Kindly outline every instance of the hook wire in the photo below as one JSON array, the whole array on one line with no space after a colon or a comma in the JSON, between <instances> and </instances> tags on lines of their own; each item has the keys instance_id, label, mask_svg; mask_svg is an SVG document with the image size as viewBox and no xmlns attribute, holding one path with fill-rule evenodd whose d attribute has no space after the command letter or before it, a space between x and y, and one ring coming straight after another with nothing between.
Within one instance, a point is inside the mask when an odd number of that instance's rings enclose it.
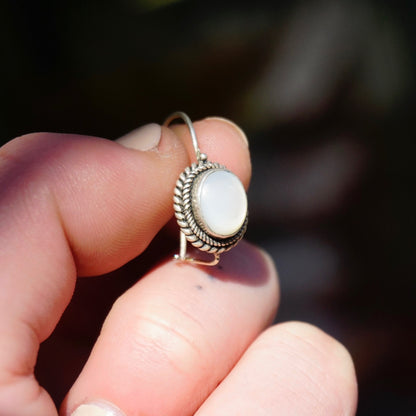
<instances>
[{"instance_id":1,"label":"hook wire","mask_svg":"<svg viewBox=\"0 0 416 416\"><path fill-rule=\"evenodd\" d=\"M177 111L168 116L163 124L164 126L168 127L174 120L178 119L182 119L187 126L189 130L191 137L196 156L198 162L205 161L208 157L200 151L195 131L193 124L191 120L188 115L181 111Z\"/></svg>"}]
</instances>

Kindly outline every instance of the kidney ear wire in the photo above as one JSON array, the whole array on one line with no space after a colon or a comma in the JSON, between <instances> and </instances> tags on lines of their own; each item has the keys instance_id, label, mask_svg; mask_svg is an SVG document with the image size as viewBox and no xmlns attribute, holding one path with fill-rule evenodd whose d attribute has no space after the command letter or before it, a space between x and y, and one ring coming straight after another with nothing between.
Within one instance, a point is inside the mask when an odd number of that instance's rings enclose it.
<instances>
[{"instance_id":1,"label":"kidney ear wire","mask_svg":"<svg viewBox=\"0 0 416 416\"><path fill-rule=\"evenodd\" d=\"M175 112L166 119L163 126L169 126L175 119L181 119L188 127L195 152L197 162L186 168L180 175L176 183L173 197L175 216L180 229L180 252L173 257L177 260L205 266L213 266L219 263L221 253L229 250L241 240L247 228L248 216L246 191L238 177L221 164L208 161L207 155L200 151L196 134L193 124L189 116L182 112ZM208 261L187 256L187 242L200 250L214 255L212 261Z\"/></svg>"}]
</instances>

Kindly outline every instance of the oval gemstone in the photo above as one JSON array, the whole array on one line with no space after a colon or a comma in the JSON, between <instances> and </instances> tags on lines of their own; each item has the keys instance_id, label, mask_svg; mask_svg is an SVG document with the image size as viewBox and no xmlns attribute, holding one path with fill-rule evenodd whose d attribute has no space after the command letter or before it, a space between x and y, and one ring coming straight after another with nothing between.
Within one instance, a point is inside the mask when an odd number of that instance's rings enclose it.
<instances>
[{"instance_id":1,"label":"oval gemstone","mask_svg":"<svg viewBox=\"0 0 416 416\"><path fill-rule=\"evenodd\" d=\"M224 238L230 237L236 234L240 229L244 223L247 213L247 198L246 193L242 184L236 175L227 170L221 169L210 169L201 174L199 179L195 185L197 187L193 191L193 208L195 212L197 221L202 228L215 237Z\"/></svg>"}]
</instances>

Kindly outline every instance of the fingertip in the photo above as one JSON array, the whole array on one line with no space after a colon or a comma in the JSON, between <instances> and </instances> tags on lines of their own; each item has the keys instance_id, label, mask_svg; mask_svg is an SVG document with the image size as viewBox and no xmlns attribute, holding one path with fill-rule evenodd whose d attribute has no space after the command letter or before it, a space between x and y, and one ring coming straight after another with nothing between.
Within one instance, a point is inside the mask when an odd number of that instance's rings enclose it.
<instances>
[{"instance_id":1,"label":"fingertip","mask_svg":"<svg viewBox=\"0 0 416 416\"><path fill-rule=\"evenodd\" d=\"M223 124L230 128L232 132L232 134L236 134L247 147L249 147L249 144L248 139L245 133L241 127L240 127L232 121L226 118L217 116L209 116L204 119L205 121L216 122Z\"/></svg>"},{"instance_id":2,"label":"fingertip","mask_svg":"<svg viewBox=\"0 0 416 416\"><path fill-rule=\"evenodd\" d=\"M342 414L351 415L355 414L358 394L358 389L355 368L352 357L347 349L342 343L319 328L308 323L296 321L289 321L270 328L270 338L280 338L282 341L286 336L288 341L283 341L289 345L294 345L292 350L296 355L303 356L302 361L307 363L306 367L310 366L315 368L315 386L321 390L320 393L332 399L327 401L327 403L332 403L332 407L336 409L342 410ZM305 384L311 383L309 379L304 380Z\"/></svg>"},{"instance_id":3,"label":"fingertip","mask_svg":"<svg viewBox=\"0 0 416 416\"><path fill-rule=\"evenodd\" d=\"M251 159L246 136L238 126L229 120L218 117L210 117L195 123L195 128L200 131L200 135L204 142L205 150L203 150L212 160L215 156L215 161L223 164L240 178L247 190L251 177Z\"/></svg>"},{"instance_id":4,"label":"fingertip","mask_svg":"<svg viewBox=\"0 0 416 416\"><path fill-rule=\"evenodd\" d=\"M250 153L248 148L246 136L239 127L229 120L218 117L211 117L193 122L199 146L202 152L205 153L210 161L222 164L239 177L247 190L251 176L251 166ZM190 161L195 162L195 154L188 128L183 125L172 125L168 127L177 134L187 149Z\"/></svg>"},{"instance_id":5,"label":"fingertip","mask_svg":"<svg viewBox=\"0 0 416 416\"><path fill-rule=\"evenodd\" d=\"M264 414L329 415L337 415L354 416L356 408L357 393L354 387L355 375L351 371L351 360L344 347L327 334L312 325L299 322L287 322L270 327L260 335L248 349L232 371L207 400L197 413L198 416L218 415L218 409L221 409L221 414L254 414L259 407ZM346 379L338 374L347 370Z\"/></svg>"},{"instance_id":6,"label":"fingertip","mask_svg":"<svg viewBox=\"0 0 416 416\"><path fill-rule=\"evenodd\" d=\"M221 254L221 260L219 264L213 268L208 267L204 268L214 277L220 280L225 280L232 281L251 286L269 285L270 289L269 293L274 299L273 303L277 306L279 298L279 288L277 271L273 260L269 254L259 247L251 243L246 240L242 240L236 247L225 253Z\"/></svg>"},{"instance_id":7,"label":"fingertip","mask_svg":"<svg viewBox=\"0 0 416 416\"><path fill-rule=\"evenodd\" d=\"M344 345L336 339L319 328L309 323L298 321L290 321L279 324L280 328L288 333L289 333L313 347L321 351L323 355L329 358L333 362L333 366L339 375L348 380L355 379L355 369L352 356Z\"/></svg>"},{"instance_id":8,"label":"fingertip","mask_svg":"<svg viewBox=\"0 0 416 416\"><path fill-rule=\"evenodd\" d=\"M222 254L221 261L212 274L215 278L231 281L249 286L267 287L267 291L263 291L263 301L270 306L268 310L269 315L266 321L270 324L273 322L280 302L280 287L278 273L273 259L267 252L258 246L251 243L246 240L242 240L238 245L228 252Z\"/></svg>"},{"instance_id":9,"label":"fingertip","mask_svg":"<svg viewBox=\"0 0 416 416\"><path fill-rule=\"evenodd\" d=\"M160 142L162 134L162 129L160 125L155 123L151 123L140 127L124 135L115 141L127 148L143 151L151 150L157 148Z\"/></svg>"}]
</instances>

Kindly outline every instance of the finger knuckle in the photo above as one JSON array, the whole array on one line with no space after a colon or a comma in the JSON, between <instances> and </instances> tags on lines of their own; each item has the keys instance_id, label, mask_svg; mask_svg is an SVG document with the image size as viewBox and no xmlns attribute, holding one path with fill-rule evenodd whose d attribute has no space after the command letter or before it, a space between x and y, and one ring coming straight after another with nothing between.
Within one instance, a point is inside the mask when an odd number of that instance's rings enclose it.
<instances>
[{"instance_id":1,"label":"finger knuckle","mask_svg":"<svg viewBox=\"0 0 416 416\"><path fill-rule=\"evenodd\" d=\"M195 369L204 367L206 353L202 347L200 338L193 336L190 332L185 329L186 325L179 326L175 325L173 316L175 311L170 314L159 313L151 308L138 308L135 310L130 309L129 328L129 335L128 339L131 356L133 360L139 363L145 361L157 363L158 367L162 365L166 368L170 368L174 373L183 374L190 374L195 373ZM119 314L125 316L125 309L131 302L125 302L124 297L120 297L115 303L112 310L113 314ZM119 308L123 312L117 311Z\"/></svg>"}]
</instances>

